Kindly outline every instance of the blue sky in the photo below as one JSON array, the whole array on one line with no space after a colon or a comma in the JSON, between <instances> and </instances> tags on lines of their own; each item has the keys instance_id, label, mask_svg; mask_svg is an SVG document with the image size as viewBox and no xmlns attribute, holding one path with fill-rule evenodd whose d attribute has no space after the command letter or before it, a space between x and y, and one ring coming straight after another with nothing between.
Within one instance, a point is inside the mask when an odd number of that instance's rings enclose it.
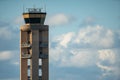
<instances>
[{"instance_id":1,"label":"blue sky","mask_svg":"<svg viewBox=\"0 0 120 80\"><path fill-rule=\"evenodd\" d=\"M34 4L36 8L41 7L42 7L46 4L47 17L46 18L45 24L49 24L50 50L50 62L49 67L50 71L49 74L50 80L104 80L120 80L120 71L119 73L120 67L120 21L120 0L50 0L1 0L0 3L0 80L19 80L19 49L19 41L20 37L19 35L20 29L19 31L20 26L24 24L24 22L22 16L23 10L23 6L26 8L31 8Z\"/></svg>"}]
</instances>

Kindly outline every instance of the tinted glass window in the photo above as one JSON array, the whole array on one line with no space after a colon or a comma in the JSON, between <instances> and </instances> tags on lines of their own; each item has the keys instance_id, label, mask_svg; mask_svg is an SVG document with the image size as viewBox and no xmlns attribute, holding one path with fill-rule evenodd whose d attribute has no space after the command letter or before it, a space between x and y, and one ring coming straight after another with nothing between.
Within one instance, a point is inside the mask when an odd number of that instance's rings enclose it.
<instances>
[{"instance_id":1,"label":"tinted glass window","mask_svg":"<svg viewBox=\"0 0 120 80\"><path fill-rule=\"evenodd\" d=\"M41 22L41 18L25 18L25 23L40 23Z\"/></svg>"}]
</instances>

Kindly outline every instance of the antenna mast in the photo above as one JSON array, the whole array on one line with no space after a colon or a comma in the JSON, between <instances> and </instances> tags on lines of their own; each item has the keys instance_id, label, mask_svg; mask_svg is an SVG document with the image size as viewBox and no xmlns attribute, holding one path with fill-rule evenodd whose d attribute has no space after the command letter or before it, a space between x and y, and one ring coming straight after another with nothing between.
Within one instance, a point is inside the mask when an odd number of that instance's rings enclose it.
<instances>
[{"instance_id":1,"label":"antenna mast","mask_svg":"<svg viewBox=\"0 0 120 80\"><path fill-rule=\"evenodd\" d=\"M46 7L45 0L41 0L41 4L43 8L43 9L46 13Z\"/></svg>"}]
</instances>

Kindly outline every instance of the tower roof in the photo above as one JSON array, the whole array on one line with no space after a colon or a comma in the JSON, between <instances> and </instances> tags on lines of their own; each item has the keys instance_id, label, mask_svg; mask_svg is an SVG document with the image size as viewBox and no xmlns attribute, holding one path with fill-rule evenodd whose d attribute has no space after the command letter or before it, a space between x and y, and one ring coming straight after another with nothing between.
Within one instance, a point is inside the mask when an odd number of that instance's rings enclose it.
<instances>
[{"instance_id":1,"label":"tower roof","mask_svg":"<svg viewBox=\"0 0 120 80\"><path fill-rule=\"evenodd\" d=\"M32 23L44 24L45 19L46 15L46 12L42 12L42 10L41 12L42 8L28 8L27 12L24 12L23 15L25 22L25 23L29 24L27 23L32 24L30 23L34 24Z\"/></svg>"},{"instance_id":2,"label":"tower roof","mask_svg":"<svg viewBox=\"0 0 120 80\"><path fill-rule=\"evenodd\" d=\"M26 12L23 13L44 13L46 12L42 12L42 8L27 8Z\"/></svg>"}]
</instances>

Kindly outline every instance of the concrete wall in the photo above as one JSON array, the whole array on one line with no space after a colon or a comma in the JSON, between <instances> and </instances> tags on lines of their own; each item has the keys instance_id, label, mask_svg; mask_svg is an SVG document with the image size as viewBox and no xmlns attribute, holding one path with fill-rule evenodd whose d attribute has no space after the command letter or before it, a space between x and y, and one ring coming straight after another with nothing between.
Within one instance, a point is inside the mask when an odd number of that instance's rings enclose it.
<instances>
[{"instance_id":1,"label":"concrete wall","mask_svg":"<svg viewBox=\"0 0 120 80\"><path fill-rule=\"evenodd\" d=\"M27 76L28 72L27 74L28 68L27 63L27 59L21 58L23 50L24 51L26 50L21 48L20 51L20 64L21 62L20 67L20 80L28 80L28 74ZM27 33L25 32L20 32L20 36L21 40L20 38L20 44L21 44L26 41L26 39Z\"/></svg>"},{"instance_id":2,"label":"concrete wall","mask_svg":"<svg viewBox=\"0 0 120 80\"><path fill-rule=\"evenodd\" d=\"M45 24L45 29L43 29L44 27L44 25L37 25L39 24L35 25L35 24L33 25L29 25L31 28L31 32L25 32L21 31L21 39L20 44L24 43L22 42L26 42L30 41L28 42L32 45L31 48L22 48L21 46L20 55L21 57L22 53L23 52L27 52L27 51L33 56L30 59L30 80L39 80L39 66L42 66L41 70L42 72L42 80L49 80L49 55L49 43L48 43L49 39L48 34L49 36L48 30L48 25L46 29L46 25ZM20 80L28 80L28 59L26 58L22 58L22 56L20 59L21 63L20 79L21 78ZM44 59L39 58L40 52L43 54L48 55L48 57L48 58L44 58ZM48 46L44 47L40 47L40 43L44 43L48 44L48 45ZM42 65L39 65L39 59L41 59L42 63ZM28 26L27 24L26 26ZM34 27L36 28L33 28ZM43 28L40 28L41 27Z\"/></svg>"}]
</instances>

